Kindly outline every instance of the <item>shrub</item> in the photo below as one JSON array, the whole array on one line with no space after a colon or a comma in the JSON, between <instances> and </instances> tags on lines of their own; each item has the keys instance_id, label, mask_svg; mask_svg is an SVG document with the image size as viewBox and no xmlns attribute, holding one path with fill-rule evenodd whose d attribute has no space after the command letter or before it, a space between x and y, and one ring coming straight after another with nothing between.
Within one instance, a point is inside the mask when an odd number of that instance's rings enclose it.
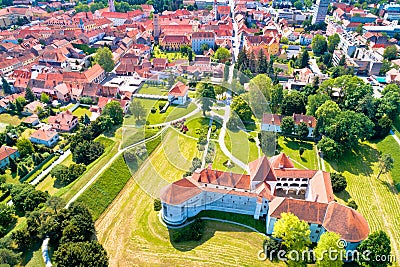
<instances>
[{"instance_id":1,"label":"shrub","mask_svg":"<svg viewBox=\"0 0 400 267\"><path fill-rule=\"evenodd\" d=\"M161 202L161 200L157 198L158 199L154 199L154 211L160 211L162 207Z\"/></svg>"},{"instance_id":2,"label":"shrub","mask_svg":"<svg viewBox=\"0 0 400 267\"><path fill-rule=\"evenodd\" d=\"M347 204L347 206L354 209L355 210L359 209L358 208L358 206L354 200L350 199L349 200Z\"/></svg>"},{"instance_id":3,"label":"shrub","mask_svg":"<svg viewBox=\"0 0 400 267\"><path fill-rule=\"evenodd\" d=\"M151 112L152 113L156 113L156 108L152 107Z\"/></svg>"},{"instance_id":4,"label":"shrub","mask_svg":"<svg viewBox=\"0 0 400 267\"><path fill-rule=\"evenodd\" d=\"M158 106L160 111L164 108L165 104L159 104L159 106Z\"/></svg>"},{"instance_id":5,"label":"shrub","mask_svg":"<svg viewBox=\"0 0 400 267\"><path fill-rule=\"evenodd\" d=\"M172 241L177 243L181 242L190 241L200 241L203 235L204 226L204 222L200 219L196 219L195 221L188 226L174 231L172 232L171 237Z\"/></svg>"},{"instance_id":6,"label":"shrub","mask_svg":"<svg viewBox=\"0 0 400 267\"><path fill-rule=\"evenodd\" d=\"M250 142L255 142L255 138L253 136L249 136L248 139Z\"/></svg>"},{"instance_id":7,"label":"shrub","mask_svg":"<svg viewBox=\"0 0 400 267\"><path fill-rule=\"evenodd\" d=\"M279 241L273 238L267 237L268 238L264 240L263 245L265 255L270 259L276 259L277 255L277 254L273 252L281 250L280 249L281 245Z\"/></svg>"},{"instance_id":8,"label":"shrub","mask_svg":"<svg viewBox=\"0 0 400 267\"><path fill-rule=\"evenodd\" d=\"M346 179L342 174L338 173L331 173L331 180L333 191L337 193L342 191L346 189L347 185L347 183Z\"/></svg>"}]
</instances>

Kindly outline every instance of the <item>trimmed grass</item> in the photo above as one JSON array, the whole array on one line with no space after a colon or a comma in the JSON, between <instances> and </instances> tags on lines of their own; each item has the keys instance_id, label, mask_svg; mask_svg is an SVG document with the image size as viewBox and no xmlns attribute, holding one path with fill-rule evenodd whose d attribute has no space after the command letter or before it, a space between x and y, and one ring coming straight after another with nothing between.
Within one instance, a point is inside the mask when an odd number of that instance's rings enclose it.
<instances>
[{"instance_id":1,"label":"trimmed grass","mask_svg":"<svg viewBox=\"0 0 400 267\"><path fill-rule=\"evenodd\" d=\"M357 151L347 153L341 157L339 162L333 161L326 162L330 170L334 170L342 173L346 177L348 185L345 191L335 195L341 203L347 202L349 198L354 199L359 206L358 211L365 217L369 224L371 232L382 230L389 234L392 245L392 253L399 259L400 237L400 200L398 192L393 184L393 181L390 174L382 174L378 181L377 176L379 171L378 152L375 148L391 150L387 147L392 144L394 150L399 148L389 139L393 137L387 137L386 139L373 143L362 143L360 147Z\"/></svg>"},{"instance_id":2,"label":"trimmed grass","mask_svg":"<svg viewBox=\"0 0 400 267\"><path fill-rule=\"evenodd\" d=\"M187 114L188 114L196 109L196 105L192 103L189 103L185 105L171 105L165 113L159 113L159 104L165 105L167 101L163 100L144 99L140 99L140 100L146 111L146 118L147 122L151 125L158 124L175 120ZM135 116L129 115L131 116L125 117L124 125L136 125L137 122ZM156 113L151 113L151 109L154 107L156 109Z\"/></svg>"},{"instance_id":3,"label":"trimmed grass","mask_svg":"<svg viewBox=\"0 0 400 267\"><path fill-rule=\"evenodd\" d=\"M70 103L66 106L63 106L59 108L61 110L59 111L64 111L68 110L74 106L76 104Z\"/></svg>"},{"instance_id":4,"label":"trimmed grass","mask_svg":"<svg viewBox=\"0 0 400 267\"><path fill-rule=\"evenodd\" d=\"M7 113L3 113L1 114L0 115L0 132L2 132L5 130L6 126L11 125L15 126L19 125L24 118L23 116L11 115Z\"/></svg>"},{"instance_id":5,"label":"trimmed grass","mask_svg":"<svg viewBox=\"0 0 400 267\"><path fill-rule=\"evenodd\" d=\"M222 151L218 143L215 143L215 156L214 160L212 164L212 168L217 170L233 172L234 173L238 173L242 174L246 172L238 166L236 165L232 168L227 168L222 164L228 160L228 158Z\"/></svg>"},{"instance_id":6,"label":"trimmed grass","mask_svg":"<svg viewBox=\"0 0 400 267\"><path fill-rule=\"evenodd\" d=\"M124 127L123 130L123 136L122 143L121 147L124 148L140 141L151 137L152 136L153 136L161 130L161 128L137 127Z\"/></svg>"},{"instance_id":7,"label":"trimmed grass","mask_svg":"<svg viewBox=\"0 0 400 267\"><path fill-rule=\"evenodd\" d=\"M255 142L250 142L248 139L248 134L243 131L232 131L228 129L225 136L225 144L227 148L232 154L232 155L240 160L246 164L259 158L258 148Z\"/></svg>"},{"instance_id":8,"label":"trimmed grass","mask_svg":"<svg viewBox=\"0 0 400 267\"><path fill-rule=\"evenodd\" d=\"M304 169L303 165L304 166L309 169L314 170L318 170L318 160L314 148L314 143L310 142L302 142L295 140L289 139L289 138L285 140L283 136L278 137L278 142L281 152L283 152L295 161L293 162L296 168ZM304 154L300 158L299 150L300 146L305 148Z\"/></svg>"},{"instance_id":9,"label":"trimmed grass","mask_svg":"<svg viewBox=\"0 0 400 267\"><path fill-rule=\"evenodd\" d=\"M396 187L399 192L400 190L400 155L399 150L400 152L400 147L397 142L396 142L392 136L387 136L386 138L376 143L377 147L380 152L381 150L383 154L390 154L394 160L394 167L390 172L390 174Z\"/></svg>"},{"instance_id":10,"label":"trimmed grass","mask_svg":"<svg viewBox=\"0 0 400 267\"><path fill-rule=\"evenodd\" d=\"M144 84L140 89L138 93L141 94L159 95L167 95L168 93L168 89L164 86L160 85L160 86L151 85L147 84Z\"/></svg>"},{"instance_id":11,"label":"trimmed grass","mask_svg":"<svg viewBox=\"0 0 400 267\"><path fill-rule=\"evenodd\" d=\"M90 118L92 114L92 112L88 109L90 108L82 107L81 106L79 107L75 110L74 110L72 114L78 117L81 117L85 115L85 114Z\"/></svg>"}]
</instances>

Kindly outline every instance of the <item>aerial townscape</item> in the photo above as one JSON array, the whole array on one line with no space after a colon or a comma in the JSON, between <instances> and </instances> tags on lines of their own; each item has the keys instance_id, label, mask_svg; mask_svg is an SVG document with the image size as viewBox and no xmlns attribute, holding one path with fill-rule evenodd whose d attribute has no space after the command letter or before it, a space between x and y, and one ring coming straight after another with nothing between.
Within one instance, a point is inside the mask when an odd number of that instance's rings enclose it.
<instances>
[{"instance_id":1,"label":"aerial townscape","mask_svg":"<svg viewBox=\"0 0 400 267\"><path fill-rule=\"evenodd\" d=\"M373 267L400 266L400 24L400 1L388 0L88 0L0 0L0 266L58 267L149 266L367 266Z\"/></svg>"}]
</instances>

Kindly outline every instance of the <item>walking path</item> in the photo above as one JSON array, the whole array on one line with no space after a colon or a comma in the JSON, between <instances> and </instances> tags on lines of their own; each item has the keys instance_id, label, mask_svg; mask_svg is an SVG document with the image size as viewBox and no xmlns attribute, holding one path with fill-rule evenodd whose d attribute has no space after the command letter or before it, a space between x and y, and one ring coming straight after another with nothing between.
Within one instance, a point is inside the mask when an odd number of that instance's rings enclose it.
<instances>
[{"instance_id":1,"label":"walking path","mask_svg":"<svg viewBox=\"0 0 400 267\"><path fill-rule=\"evenodd\" d=\"M211 133L213 120L213 117L210 118L208 133L207 134L207 143L206 143L202 159L202 163L201 168L205 168L206 161L206 157L208 153L208 150Z\"/></svg>"},{"instance_id":2,"label":"walking path","mask_svg":"<svg viewBox=\"0 0 400 267\"><path fill-rule=\"evenodd\" d=\"M394 138L396 142L400 145L400 139L391 129L390 134L393 138Z\"/></svg>"},{"instance_id":3,"label":"walking path","mask_svg":"<svg viewBox=\"0 0 400 267\"><path fill-rule=\"evenodd\" d=\"M153 99L164 100L168 100L168 96L164 95L160 95L146 94L134 94L133 97L138 98Z\"/></svg>"},{"instance_id":4,"label":"walking path","mask_svg":"<svg viewBox=\"0 0 400 267\"><path fill-rule=\"evenodd\" d=\"M68 149L69 150L65 151L63 155L62 155L47 168L43 171L32 181L28 184L34 185L38 184L43 178L47 176L54 167L58 165L68 157L71 153L72 152Z\"/></svg>"}]
</instances>

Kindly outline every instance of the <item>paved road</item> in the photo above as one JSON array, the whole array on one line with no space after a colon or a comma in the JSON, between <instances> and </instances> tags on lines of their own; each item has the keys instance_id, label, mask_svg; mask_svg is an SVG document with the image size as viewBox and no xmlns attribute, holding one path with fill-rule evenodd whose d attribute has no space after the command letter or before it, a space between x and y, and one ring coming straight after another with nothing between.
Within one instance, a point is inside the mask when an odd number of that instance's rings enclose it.
<instances>
[{"instance_id":1,"label":"paved road","mask_svg":"<svg viewBox=\"0 0 400 267\"><path fill-rule=\"evenodd\" d=\"M397 136L391 129L390 134L393 138L394 138L396 142L400 145L400 138L398 137Z\"/></svg>"},{"instance_id":2,"label":"paved road","mask_svg":"<svg viewBox=\"0 0 400 267\"><path fill-rule=\"evenodd\" d=\"M133 97L149 99L159 99L168 100L168 96L164 95L166 96L159 95L147 94L134 94Z\"/></svg>"},{"instance_id":3,"label":"paved road","mask_svg":"<svg viewBox=\"0 0 400 267\"><path fill-rule=\"evenodd\" d=\"M63 155L62 155L47 168L43 171L32 181L28 184L34 185L38 184L43 178L47 176L54 167L58 165L68 157L71 153L71 152L72 151L69 150L65 151Z\"/></svg>"}]
</instances>

